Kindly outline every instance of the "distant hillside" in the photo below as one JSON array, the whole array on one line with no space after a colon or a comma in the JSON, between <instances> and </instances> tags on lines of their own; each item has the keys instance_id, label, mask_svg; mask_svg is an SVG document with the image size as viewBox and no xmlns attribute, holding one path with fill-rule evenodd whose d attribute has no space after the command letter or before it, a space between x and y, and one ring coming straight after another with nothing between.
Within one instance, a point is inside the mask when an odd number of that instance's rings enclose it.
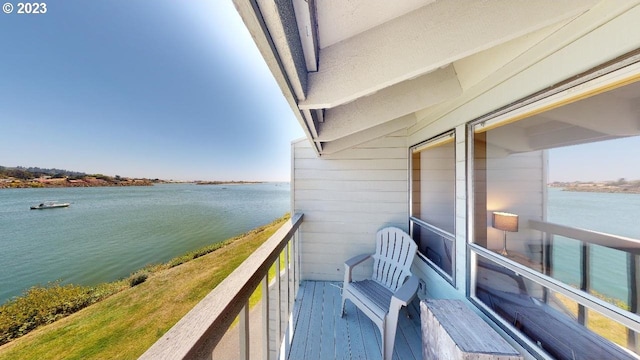
<instances>
[{"instance_id":1,"label":"distant hillside","mask_svg":"<svg viewBox=\"0 0 640 360\"><path fill-rule=\"evenodd\" d=\"M151 185L155 182L159 182L158 179L151 180L147 179L135 179L118 176L113 177L100 174L88 174L81 172L58 169L52 169L33 167L8 167L0 166L0 188L27 188L50 187L83 187L106 186L142 186Z\"/></svg>"},{"instance_id":2,"label":"distant hillside","mask_svg":"<svg viewBox=\"0 0 640 360\"><path fill-rule=\"evenodd\" d=\"M574 181L576 182L555 182L548 184L551 187L562 188L563 191L592 192L615 193L629 193L640 194L640 180L628 180L621 178L616 181L586 182Z\"/></svg>"},{"instance_id":3,"label":"distant hillside","mask_svg":"<svg viewBox=\"0 0 640 360\"><path fill-rule=\"evenodd\" d=\"M12 177L22 179L26 179L30 178L43 176L62 177L77 177L86 176L87 174L82 172L72 171L61 169L51 168L53 169L34 167L28 167L28 168L20 166L16 167L8 167L0 166L0 177Z\"/></svg>"}]
</instances>

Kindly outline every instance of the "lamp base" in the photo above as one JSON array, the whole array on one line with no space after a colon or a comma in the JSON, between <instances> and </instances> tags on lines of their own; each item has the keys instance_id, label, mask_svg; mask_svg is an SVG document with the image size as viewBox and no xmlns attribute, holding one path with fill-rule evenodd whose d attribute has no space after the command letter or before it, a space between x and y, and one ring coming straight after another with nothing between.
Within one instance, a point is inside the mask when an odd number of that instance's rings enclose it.
<instances>
[{"instance_id":1,"label":"lamp base","mask_svg":"<svg viewBox=\"0 0 640 360\"><path fill-rule=\"evenodd\" d=\"M507 256L508 256L507 248L506 237L506 231L503 231L504 235L503 236L503 247L499 254L506 257Z\"/></svg>"}]
</instances>

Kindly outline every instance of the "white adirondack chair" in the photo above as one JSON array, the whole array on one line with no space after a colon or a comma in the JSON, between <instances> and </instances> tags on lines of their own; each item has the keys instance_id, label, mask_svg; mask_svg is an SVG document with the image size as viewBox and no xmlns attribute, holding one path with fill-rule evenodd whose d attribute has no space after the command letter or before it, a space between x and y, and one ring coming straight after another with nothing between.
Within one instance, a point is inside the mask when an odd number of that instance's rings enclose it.
<instances>
[{"instance_id":1,"label":"white adirondack chair","mask_svg":"<svg viewBox=\"0 0 640 360\"><path fill-rule=\"evenodd\" d=\"M365 254L353 257L345 262L345 275L342 293L342 301L341 318L345 313L345 303L348 298L355 305L377 325L381 333L382 341L382 354L384 360L391 360L392 358L399 312L402 306L406 306L413 298L417 291L419 281L417 277L412 275L410 268L417 250L417 246L410 236L400 229L392 227L386 227L376 233L376 254ZM359 281L352 281L352 268L372 257L374 261L371 279Z\"/></svg>"}]
</instances>

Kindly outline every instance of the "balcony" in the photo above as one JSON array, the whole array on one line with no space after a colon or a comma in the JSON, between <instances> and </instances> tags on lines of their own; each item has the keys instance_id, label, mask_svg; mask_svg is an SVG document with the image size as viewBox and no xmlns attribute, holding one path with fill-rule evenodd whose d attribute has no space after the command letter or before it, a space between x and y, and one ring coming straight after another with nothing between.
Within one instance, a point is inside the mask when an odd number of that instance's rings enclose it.
<instances>
[{"instance_id":1,"label":"balcony","mask_svg":"<svg viewBox=\"0 0 640 360\"><path fill-rule=\"evenodd\" d=\"M381 337L375 325L348 301L344 319L339 316L341 302L340 283L321 281L300 281L299 271L297 231L303 220L303 214L296 214L228 277L139 358L142 359L213 359L221 352L214 351L237 316L239 359L250 359L250 346L260 346L262 359L297 359L351 358L381 359ZM421 359L420 318L417 300L404 310L406 316L401 316L396 337L394 359ZM249 298L258 286L263 286L260 316L261 329L254 334L249 333ZM269 279L269 270L272 266L280 276Z\"/></svg>"},{"instance_id":2,"label":"balcony","mask_svg":"<svg viewBox=\"0 0 640 360\"><path fill-rule=\"evenodd\" d=\"M238 317L240 359L248 359L250 339L249 328L249 299L258 286L262 286L262 330L263 334L261 344L264 358L272 358L277 355L276 334L286 333L283 328L293 307L293 299L298 289L299 278L297 248L297 231L303 219L303 214L294 214L291 219L279 229L229 276L212 291L141 356L140 359L211 359L214 350L234 321ZM270 281L269 270L273 265L276 274L281 274ZM273 295L275 301L270 300Z\"/></svg>"},{"instance_id":3,"label":"balcony","mask_svg":"<svg viewBox=\"0 0 640 360\"><path fill-rule=\"evenodd\" d=\"M381 337L379 331L373 322L348 301L346 305L346 315L340 319L341 295L340 290L342 283L315 281L302 281L293 314L293 336L287 350L287 359L381 359ZM407 316L400 316L396 337L393 359L422 359L422 349L420 327L420 317L418 300L414 300L408 307L402 310Z\"/></svg>"},{"instance_id":4,"label":"balcony","mask_svg":"<svg viewBox=\"0 0 640 360\"><path fill-rule=\"evenodd\" d=\"M303 221L303 214L296 214L227 278L148 350L140 359L183 359L235 358L246 359L260 357L264 359L381 359L381 337L375 325L348 301L345 318L340 317L342 282L300 280L298 229ZM581 340L593 340L594 350L607 354L615 352L626 357L630 355L586 328L587 305L578 302L577 317L573 319L563 304L547 288L537 295L538 287L528 284L515 273L520 289L505 293L505 284L498 284L501 291L494 290L498 277L493 276L491 282L486 284L481 279L475 294L484 302L491 298L490 303L499 307L493 311L504 310L495 302L497 294L536 297L547 308L555 308L555 321L566 327L571 327ZM403 310L407 316L400 316L393 359L421 359L422 353L419 306L417 299ZM538 231L580 239L583 247L603 245L627 252L631 248L635 249L636 241L611 235L589 232L531 220L530 226ZM480 262L479 277L483 278L482 271L491 270L510 275L508 268L522 274L530 273L525 267L506 258L496 263L486 260ZM582 251L580 276L586 287L580 289L552 288L575 300L575 291L589 292L589 251ZM591 296L586 296L594 302L586 304L592 309L596 308L611 319L619 320L624 311ZM542 258L543 268L531 271L550 285L558 283L548 275L550 261L547 253L553 246L547 238ZM249 319L248 300L259 285L263 287L263 295L259 310L250 312L259 318ZM623 319L622 323L629 326L628 347L635 348L635 324ZM230 339L228 333L224 347L216 349L237 317L239 322ZM635 251L629 251L630 269L635 269ZM628 302L635 308L637 299L635 290ZM254 325L253 332L248 331L250 322ZM269 268L275 268L275 272L269 275ZM489 253L483 249L480 254ZM257 322L259 330L255 331Z\"/></svg>"}]
</instances>

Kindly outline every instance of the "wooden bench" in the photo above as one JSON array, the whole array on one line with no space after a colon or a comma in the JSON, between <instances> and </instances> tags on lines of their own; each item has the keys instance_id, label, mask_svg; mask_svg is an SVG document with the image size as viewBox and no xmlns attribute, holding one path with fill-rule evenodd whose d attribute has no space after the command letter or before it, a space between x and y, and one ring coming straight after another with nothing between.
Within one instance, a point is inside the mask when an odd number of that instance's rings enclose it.
<instances>
[{"instance_id":1,"label":"wooden bench","mask_svg":"<svg viewBox=\"0 0 640 360\"><path fill-rule=\"evenodd\" d=\"M509 360L524 359L519 353L491 327L472 311L461 300L422 300L420 304L423 351L423 359L440 359L487 360L492 359Z\"/></svg>"}]
</instances>

